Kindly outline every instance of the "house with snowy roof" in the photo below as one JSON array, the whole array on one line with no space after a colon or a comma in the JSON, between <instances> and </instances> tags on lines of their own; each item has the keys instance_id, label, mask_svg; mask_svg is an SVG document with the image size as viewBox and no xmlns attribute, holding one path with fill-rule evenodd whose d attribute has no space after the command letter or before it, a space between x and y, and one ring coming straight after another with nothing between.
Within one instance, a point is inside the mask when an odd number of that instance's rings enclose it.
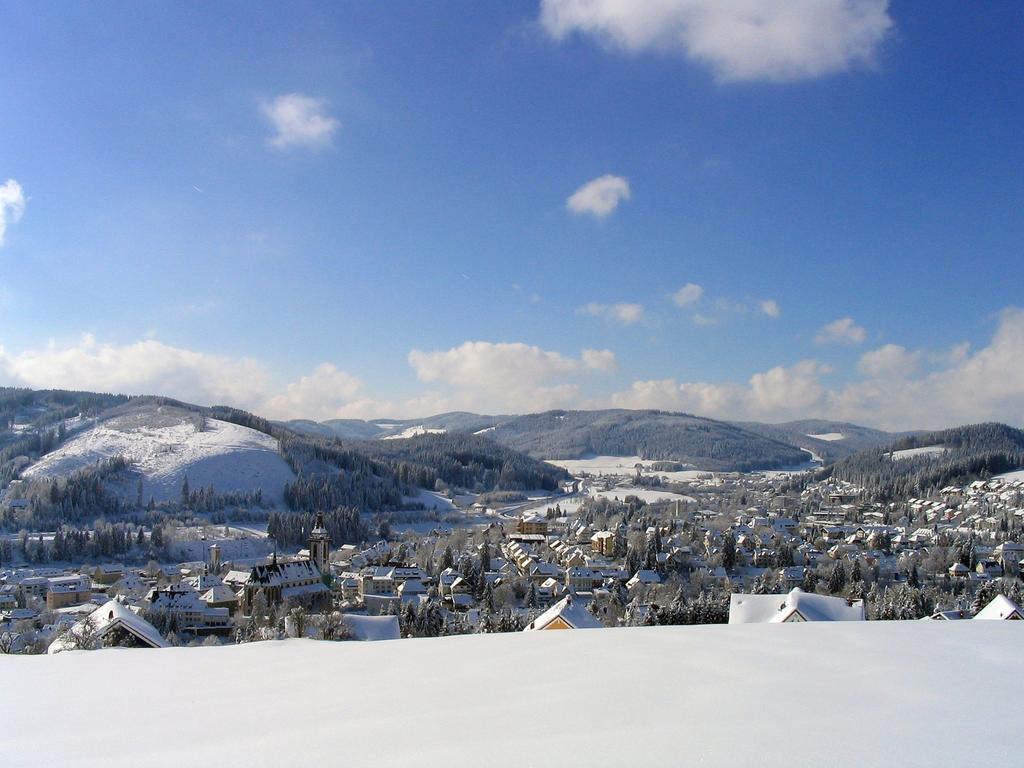
<instances>
[{"instance_id":1,"label":"house with snowy roof","mask_svg":"<svg viewBox=\"0 0 1024 768\"><path fill-rule=\"evenodd\" d=\"M655 570L641 569L636 572L629 580L626 584L627 589L631 591L640 588L660 584L662 580L659 574Z\"/></svg>"},{"instance_id":2,"label":"house with snowy roof","mask_svg":"<svg viewBox=\"0 0 1024 768\"><path fill-rule=\"evenodd\" d=\"M202 599L199 592L187 585L179 584L159 588L155 587L147 594L146 599L150 610L162 612L174 618L179 628L183 630L197 633L230 629L230 610L226 607L209 607Z\"/></svg>"},{"instance_id":3,"label":"house with snowy roof","mask_svg":"<svg viewBox=\"0 0 1024 768\"><path fill-rule=\"evenodd\" d=\"M1019 606L1008 598L1001 594L999 594L974 616L974 620L1024 620L1024 614Z\"/></svg>"},{"instance_id":4,"label":"house with snowy roof","mask_svg":"<svg viewBox=\"0 0 1024 768\"><path fill-rule=\"evenodd\" d=\"M91 579L87 576L82 575L78 576L64 576L49 579L46 595L47 610L54 610L74 605L78 605L90 602L92 598Z\"/></svg>"},{"instance_id":5,"label":"house with snowy roof","mask_svg":"<svg viewBox=\"0 0 1024 768\"><path fill-rule=\"evenodd\" d=\"M274 604L290 599L316 599L329 594L329 590L323 581L321 572L312 560L299 560L287 562L279 562L275 553L270 563L254 566L243 586L245 606L251 605L256 593L262 591L268 602ZM224 580L228 583L227 575Z\"/></svg>"},{"instance_id":6,"label":"house with snowy roof","mask_svg":"<svg viewBox=\"0 0 1024 768\"><path fill-rule=\"evenodd\" d=\"M795 587L788 595L766 594L731 594L730 601L729 624L760 623L786 623L820 621L865 621L865 608L862 600L848 600L843 598L807 593Z\"/></svg>"},{"instance_id":7,"label":"house with snowy roof","mask_svg":"<svg viewBox=\"0 0 1024 768\"><path fill-rule=\"evenodd\" d=\"M126 647L131 648L162 648L168 645L154 626L119 601L110 600L71 627L66 634L62 633L51 643L48 649L49 654L75 649L77 644L73 635L81 639L87 638L89 634L93 635L92 648Z\"/></svg>"},{"instance_id":8,"label":"house with snowy roof","mask_svg":"<svg viewBox=\"0 0 1024 768\"><path fill-rule=\"evenodd\" d=\"M595 617L580 603L573 599L572 594L565 597L539 616L526 627L524 631L556 630L573 629L595 629L602 628L600 621Z\"/></svg>"}]
</instances>

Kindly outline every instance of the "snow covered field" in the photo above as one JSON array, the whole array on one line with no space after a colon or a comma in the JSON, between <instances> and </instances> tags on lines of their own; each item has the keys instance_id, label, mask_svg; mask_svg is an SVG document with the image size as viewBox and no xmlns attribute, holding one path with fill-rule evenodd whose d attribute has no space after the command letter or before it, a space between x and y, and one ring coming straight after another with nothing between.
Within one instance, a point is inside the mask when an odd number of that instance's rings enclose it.
<instances>
[{"instance_id":1,"label":"snow covered field","mask_svg":"<svg viewBox=\"0 0 1024 768\"><path fill-rule=\"evenodd\" d=\"M993 478L994 479L1013 482L1014 481L1024 481L1024 469L998 475Z\"/></svg>"},{"instance_id":2,"label":"snow covered field","mask_svg":"<svg viewBox=\"0 0 1024 768\"><path fill-rule=\"evenodd\" d=\"M637 456L628 457L610 456L595 456L590 458L569 460L555 459L545 459L547 463L564 468L572 475L577 475L583 473L588 473L592 475L606 474L619 475L630 475L635 473L635 465L640 464L649 464Z\"/></svg>"},{"instance_id":3,"label":"snow covered field","mask_svg":"<svg viewBox=\"0 0 1024 768\"><path fill-rule=\"evenodd\" d=\"M72 652L40 657L0 656L4 693L0 698L0 733L4 766L231 765L516 766L797 766L929 766L1014 764L1020 748L1015 706L1024 669L1020 623L962 621L672 627L527 633L367 643L294 640L222 647ZM1005 705L964 705L980 698Z\"/></svg>"},{"instance_id":4,"label":"snow covered field","mask_svg":"<svg viewBox=\"0 0 1024 768\"><path fill-rule=\"evenodd\" d=\"M402 432L392 435L386 436L381 439L385 440L404 439L426 434L444 434L447 430L443 428L427 428L421 425L405 428Z\"/></svg>"},{"instance_id":5,"label":"snow covered field","mask_svg":"<svg viewBox=\"0 0 1024 768\"><path fill-rule=\"evenodd\" d=\"M179 498L182 484L186 475L192 488L196 489L212 485L221 492L263 490L265 501L280 502L284 484L294 480L294 473L277 452L277 441L266 434L228 422L208 419L202 432L177 409L150 409L111 419L81 433L41 459L24 473L26 477L48 477L62 475L117 455L123 455L143 474L143 499L168 500ZM133 485L124 492L133 497L136 489Z\"/></svg>"},{"instance_id":6,"label":"snow covered field","mask_svg":"<svg viewBox=\"0 0 1024 768\"><path fill-rule=\"evenodd\" d=\"M811 438L829 442L843 440L846 436L842 433L834 433L811 434L805 435Z\"/></svg>"},{"instance_id":7,"label":"snow covered field","mask_svg":"<svg viewBox=\"0 0 1024 768\"><path fill-rule=\"evenodd\" d=\"M946 452L947 448L942 445L931 446L895 451L891 453L891 459L897 460L921 456L940 455Z\"/></svg>"},{"instance_id":8,"label":"snow covered field","mask_svg":"<svg viewBox=\"0 0 1024 768\"><path fill-rule=\"evenodd\" d=\"M419 492L415 496L407 497L403 497L403 501L407 503L422 503L425 509L446 512L452 512L457 511L457 508L449 498L441 493L430 491L423 489L419 489Z\"/></svg>"},{"instance_id":9,"label":"snow covered field","mask_svg":"<svg viewBox=\"0 0 1024 768\"><path fill-rule=\"evenodd\" d=\"M625 487L616 487L610 490L594 490L590 492L593 497L624 500L628 496L635 496L649 503L661 500L692 502L696 500L692 497L657 489L629 486Z\"/></svg>"}]
</instances>

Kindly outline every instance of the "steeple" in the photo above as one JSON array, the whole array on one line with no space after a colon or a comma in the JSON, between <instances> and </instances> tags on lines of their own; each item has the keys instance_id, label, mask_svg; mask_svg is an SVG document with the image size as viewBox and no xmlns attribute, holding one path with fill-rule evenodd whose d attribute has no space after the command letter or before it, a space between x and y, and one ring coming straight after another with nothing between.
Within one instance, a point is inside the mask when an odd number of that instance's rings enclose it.
<instances>
[{"instance_id":1,"label":"steeple","mask_svg":"<svg viewBox=\"0 0 1024 768\"><path fill-rule=\"evenodd\" d=\"M324 524L322 511L318 511L315 520L315 524L310 536L309 547L310 559L317 567L321 574L328 574L330 563L329 558L330 538Z\"/></svg>"}]
</instances>

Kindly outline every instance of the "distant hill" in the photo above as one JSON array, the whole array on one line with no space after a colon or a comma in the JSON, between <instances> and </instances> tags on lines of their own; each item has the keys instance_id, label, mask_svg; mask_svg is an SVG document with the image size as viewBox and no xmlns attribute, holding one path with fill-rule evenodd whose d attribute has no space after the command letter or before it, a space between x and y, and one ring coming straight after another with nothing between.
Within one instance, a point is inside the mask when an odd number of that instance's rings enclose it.
<instances>
[{"instance_id":1,"label":"distant hill","mask_svg":"<svg viewBox=\"0 0 1024 768\"><path fill-rule=\"evenodd\" d=\"M122 457L132 465L124 480L122 494L137 496L139 481L143 500L161 502L179 500L186 477L192 489L212 488L215 493L249 493L260 491L264 501L271 505L281 505L285 484L295 481L295 474L280 455L277 439L251 428L216 419L176 406L139 401L126 403L109 410L80 432L27 468L21 475L27 480L63 477L106 459Z\"/></svg>"},{"instance_id":2,"label":"distant hill","mask_svg":"<svg viewBox=\"0 0 1024 768\"><path fill-rule=\"evenodd\" d=\"M538 459L572 459L594 454L632 456L658 460L672 460L711 470L742 470L790 467L807 463L808 456L783 433L778 436L756 432L739 425L679 413L615 409L590 411L555 411L517 416L487 416L458 412L410 420L380 420L373 422L328 422L310 427L306 422L288 422L286 426L311 434L321 434L323 426L330 427L342 438L364 440L369 432L372 438L383 440L417 430L481 435Z\"/></svg>"},{"instance_id":3,"label":"distant hill","mask_svg":"<svg viewBox=\"0 0 1024 768\"><path fill-rule=\"evenodd\" d=\"M758 434L797 446L820 458L823 464L829 464L839 459L867 449L886 445L911 433L892 433L865 427L850 423L815 419L809 419L776 424L769 424L753 422L736 422L737 426Z\"/></svg>"},{"instance_id":4,"label":"distant hill","mask_svg":"<svg viewBox=\"0 0 1024 768\"><path fill-rule=\"evenodd\" d=\"M960 484L1018 469L1024 466L1024 431L998 423L985 423L903 437L884 447L875 447L852 455L840 460L822 472L822 477L832 477L859 485L883 498L898 498L909 495L924 495L951 484Z\"/></svg>"},{"instance_id":5,"label":"distant hill","mask_svg":"<svg viewBox=\"0 0 1024 768\"><path fill-rule=\"evenodd\" d=\"M181 491L187 477L189 488L188 508L208 513L236 506L283 506L296 511L354 509L361 512L386 512L424 504L421 489L433 490L438 484L476 491L556 489L567 473L487 438L458 432L426 434L405 440L395 435L418 432L418 425L389 427L391 440L339 440L331 426L299 421L297 427L275 424L247 412L225 406L201 407L166 398L0 390L0 527L50 529L57 525L136 511L151 500L174 507L184 502ZM465 414L449 414L450 424L466 424ZM356 429L355 433L379 435L380 429ZM16 499L26 500L27 506L9 504Z\"/></svg>"}]
</instances>

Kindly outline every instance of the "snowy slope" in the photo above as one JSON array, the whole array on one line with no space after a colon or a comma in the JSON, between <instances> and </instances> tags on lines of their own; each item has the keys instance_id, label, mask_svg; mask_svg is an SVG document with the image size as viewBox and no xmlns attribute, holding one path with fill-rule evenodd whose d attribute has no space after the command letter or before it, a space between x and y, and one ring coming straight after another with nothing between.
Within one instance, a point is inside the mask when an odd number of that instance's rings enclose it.
<instances>
[{"instance_id":1,"label":"snowy slope","mask_svg":"<svg viewBox=\"0 0 1024 768\"><path fill-rule=\"evenodd\" d=\"M406 439L426 434L444 434L447 430L443 428L429 428L422 425L416 425L407 428L396 434L386 436L380 439L386 440L401 439Z\"/></svg>"},{"instance_id":2,"label":"snowy slope","mask_svg":"<svg viewBox=\"0 0 1024 768\"><path fill-rule=\"evenodd\" d=\"M936 445L917 448L905 449L892 452L890 457L894 460L898 460L923 456L937 456L946 452L947 448L942 445Z\"/></svg>"},{"instance_id":3,"label":"snowy slope","mask_svg":"<svg viewBox=\"0 0 1024 768\"><path fill-rule=\"evenodd\" d=\"M0 739L7 768L47 765L246 766L320 765L450 767L455 766L765 766L893 766L1012 765L1020 751L1015 702L1024 670L1024 626L1017 622L919 622L706 626L526 633L373 643L332 643L298 640L224 647L72 652L40 657L1 656Z\"/></svg>"},{"instance_id":4,"label":"snowy slope","mask_svg":"<svg viewBox=\"0 0 1024 768\"><path fill-rule=\"evenodd\" d=\"M828 442L832 442L845 439L845 434L838 432L829 432L831 433L815 434L808 434L807 437Z\"/></svg>"},{"instance_id":5,"label":"snowy slope","mask_svg":"<svg viewBox=\"0 0 1024 768\"><path fill-rule=\"evenodd\" d=\"M51 477L64 475L109 457L123 454L142 475L144 499L167 500L179 498L183 480L187 476L191 487L195 489L212 485L220 492L263 489L265 501L276 502L281 499L284 484L295 479L291 469L277 452L277 441L266 434L228 422L208 418L202 431L194 414L174 407L148 405L118 414L77 435L59 448L43 457L23 474L27 477ZM125 487L124 493L133 498L137 490L133 482Z\"/></svg>"}]
</instances>

